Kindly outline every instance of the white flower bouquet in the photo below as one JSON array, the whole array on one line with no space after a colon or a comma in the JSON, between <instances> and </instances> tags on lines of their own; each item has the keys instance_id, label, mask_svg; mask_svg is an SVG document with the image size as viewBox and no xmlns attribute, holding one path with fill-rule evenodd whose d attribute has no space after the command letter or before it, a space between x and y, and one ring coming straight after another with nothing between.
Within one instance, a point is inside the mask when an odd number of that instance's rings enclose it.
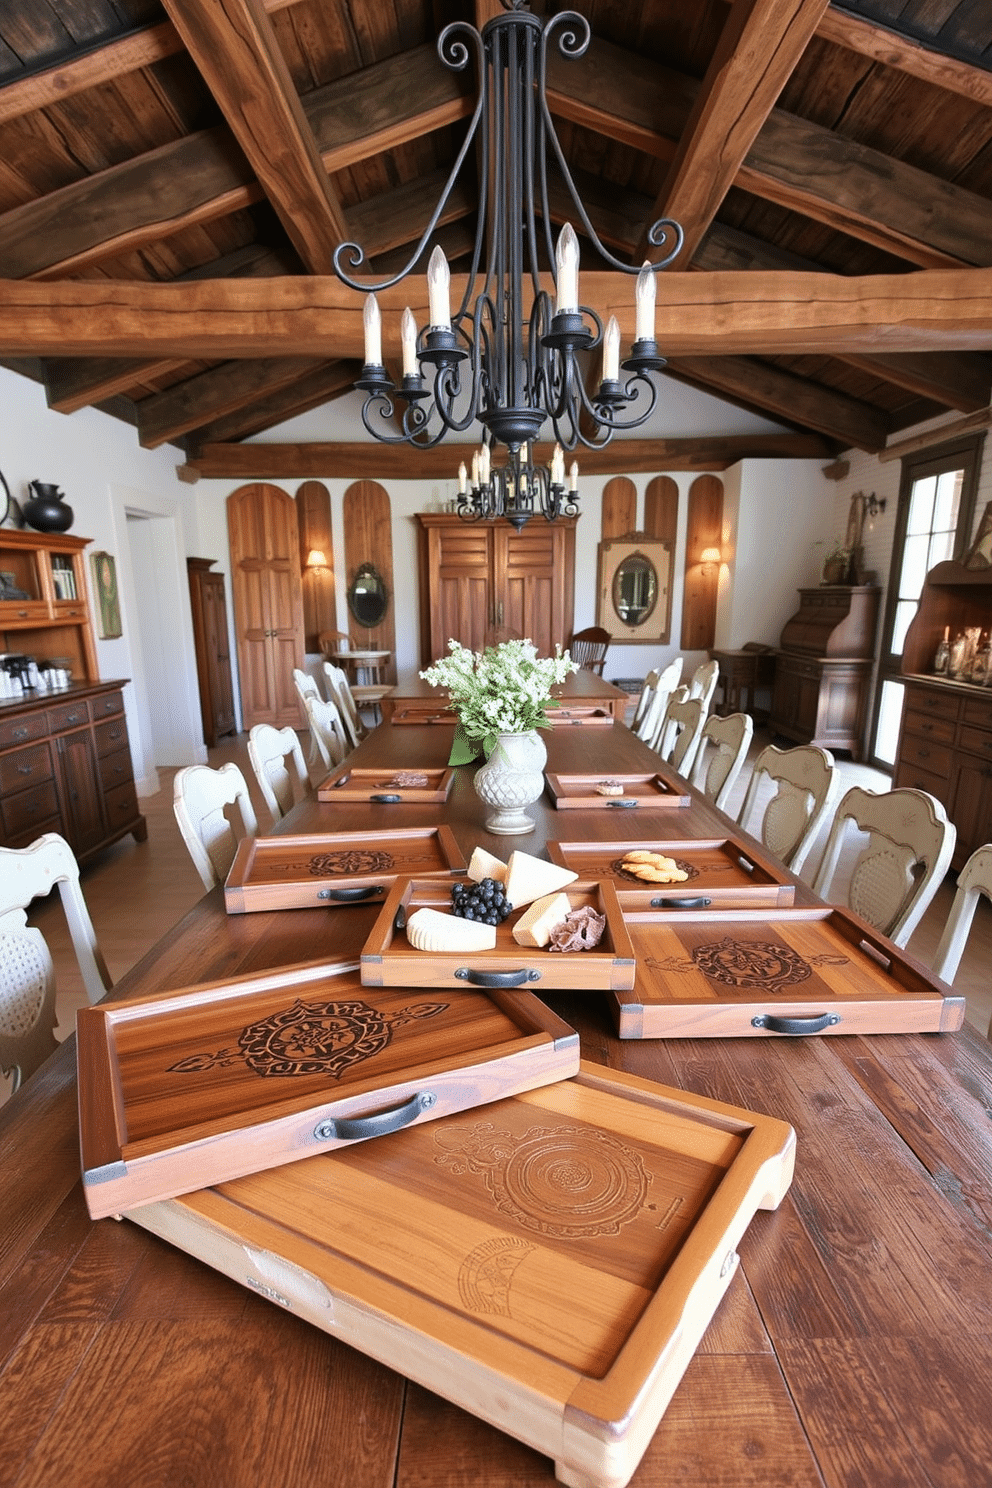
<instances>
[{"instance_id":1,"label":"white flower bouquet","mask_svg":"<svg viewBox=\"0 0 992 1488\"><path fill-rule=\"evenodd\" d=\"M490 753L499 734L524 733L549 725L545 709L551 700L551 688L579 667L558 645L554 657L539 657L531 640L508 640L481 653L470 651L451 638L448 653L419 674L429 684L446 688L466 739L480 742L486 754Z\"/></svg>"}]
</instances>

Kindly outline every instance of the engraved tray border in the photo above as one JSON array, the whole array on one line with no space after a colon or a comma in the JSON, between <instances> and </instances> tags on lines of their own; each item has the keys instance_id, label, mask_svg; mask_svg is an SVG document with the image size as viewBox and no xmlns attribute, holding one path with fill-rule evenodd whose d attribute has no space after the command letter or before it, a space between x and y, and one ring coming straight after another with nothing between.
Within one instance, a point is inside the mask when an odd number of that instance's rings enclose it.
<instances>
[{"instance_id":1,"label":"engraved tray border","mask_svg":"<svg viewBox=\"0 0 992 1488\"><path fill-rule=\"evenodd\" d=\"M655 899L687 901L686 908L695 907L700 896L708 896L714 908L730 907L740 901L747 904L786 905L795 902L795 886L781 862L763 854L742 839L730 834L724 837L626 841L570 841L548 840L546 849L551 860L586 877L602 871L590 865L590 858L602 856L620 858L634 848L657 852L671 857L692 860L694 853L722 850L728 857L737 856L745 872L748 864L756 872L755 879L728 886L706 886L691 879L685 883L641 885L613 874L609 878L614 883L622 907L653 908Z\"/></svg>"},{"instance_id":2,"label":"engraved tray border","mask_svg":"<svg viewBox=\"0 0 992 1488\"><path fill-rule=\"evenodd\" d=\"M440 776L438 787L405 787L392 785L382 778L389 773L388 768L352 767L346 760L318 786L317 795L319 802L332 804L342 802L375 801L385 794L397 796L402 804L442 804L448 799L456 774L453 768L440 769L435 765L428 766L404 765L401 769Z\"/></svg>"},{"instance_id":3,"label":"engraved tray border","mask_svg":"<svg viewBox=\"0 0 992 1488\"><path fill-rule=\"evenodd\" d=\"M604 771L594 773L578 772L561 773L548 771L545 776L547 790L557 809L628 809L642 805L650 810L670 808L682 809L691 806L691 796L660 772L620 772L612 777ZM606 778L614 778L620 781L646 787L644 794L634 794L621 797L604 797L591 790L586 794L579 793L583 783L598 783ZM577 788L574 793L569 790L573 782Z\"/></svg>"}]
</instances>

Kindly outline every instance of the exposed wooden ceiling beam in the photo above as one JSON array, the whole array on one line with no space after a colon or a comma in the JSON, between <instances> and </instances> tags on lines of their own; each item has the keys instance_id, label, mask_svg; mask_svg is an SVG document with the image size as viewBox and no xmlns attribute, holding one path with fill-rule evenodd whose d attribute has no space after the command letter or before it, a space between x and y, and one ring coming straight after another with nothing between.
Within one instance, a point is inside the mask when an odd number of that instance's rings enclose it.
<instances>
[{"instance_id":1,"label":"exposed wooden ceiling beam","mask_svg":"<svg viewBox=\"0 0 992 1488\"><path fill-rule=\"evenodd\" d=\"M472 446L449 442L428 450L411 451L407 445L389 446L370 443L339 443L207 445L187 461L185 479L192 472L203 478L248 478L335 477L414 479L456 479L458 462ZM725 469L745 458L799 458L820 459L834 455L837 447L813 435L789 434L658 440L615 440L601 449L580 451L580 475L652 471ZM547 464L552 451L551 443L540 443L534 450L536 460Z\"/></svg>"},{"instance_id":2,"label":"exposed wooden ceiling beam","mask_svg":"<svg viewBox=\"0 0 992 1488\"><path fill-rule=\"evenodd\" d=\"M912 75L923 81L968 98L986 107L992 107L992 72L931 50L916 41L861 18L831 7L821 20L817 34L823 39L844 47L885 65Z\"/></svg>"},{"instance_id":3,"label":"exposed wooden ceiling beam","mask_svg":"<svg viewBox=\"0 0 992 1488\"><path fill-rule=\"evenodd\" d=\"M186 439L187 448L195 449L209 443L225 443L249 437L331 401L351 390L360 373L361 361L355 360L323 363L314 371L293 381L284 387L261 394L249 405L224 416L198 425L190 430Z\"/></svg>"},{"instance_id":4,"label":"exposed wooden ceiling beam","mask_svg":"<svg viewBox=\"0 0 992 1488\"><path fill-rule=\"evenodd\" d=\"M655 206L637 246L635 258L639 262L656 254L647 240L646 227L660 216L673 218L682 225L686 240L677 267L687 264L717 212L763 124L807 46L830 0L736 0L728 15Z\"/></svg>"},{"instance_id":5,"label":"exposed wooden ceiling beam","mask_svg":"<svg viewBox=\"0 0 992 1488\"><path fill-rule=\"evenodd\" d=\"M992 409L987 409L922 433L891 444L877 454L880 461L889 462L923 450L947 443L962 436L992 427Z\"/></svg>"},{"instance_id":6,"label":"exposed wooden ceiling beam","mask_svg":"<svg viewBox=\"0 0 992 1488\"><path fill-rule=\"evenodd\" d=\"M333 273L333 252L348 236L343 210L330 184L283 55L260 0L231 0L205 5L199 0L162 0L166 10L212 94L306 268L313 273Z\"/></svg>"},{"instance_id":7,"label":"exposed wooden ceiling beam","mask_svg":"<svg viewBox=\"0 0 992 1488\"><path fill-rule=\"evenodd\" d=\"M321 364L317 358L297 356L236 360L209 369L160 393L153 394L137 402L139 441L143 447L154 448L202 424L212 417L218 417L244 407L258 395L287 384L316 369Z\"/></svg>"}]
</instances>

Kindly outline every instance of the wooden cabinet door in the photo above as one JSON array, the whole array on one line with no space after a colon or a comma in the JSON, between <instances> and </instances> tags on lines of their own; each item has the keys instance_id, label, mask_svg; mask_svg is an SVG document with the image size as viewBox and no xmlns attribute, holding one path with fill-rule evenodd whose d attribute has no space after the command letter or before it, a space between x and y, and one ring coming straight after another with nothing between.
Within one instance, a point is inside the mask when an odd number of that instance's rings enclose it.
<instances>
[{"instance_id":1,"label":"wooden cabinet door","mask_svg":"<svg viewBox=\"0 0 992 1488\"><path fill-rule=\"evenodd\" d=\"M222 574L206 574L204 578L202 597L205 641L212 706L213 727L216 737L234 732L235 716L230 659L224 578Z\"/></svg>"},{"instance_id":2,"label":"wooden cabinet door","mask_svg":"<svg viewBox=\"0 0 992 1488\"><path fill-rule=\"evenodd\" d=\"M57 743L63 811L67 837L76 854L83 854L100 844L107 834L104 821L103 798L91 729L87 727L59 736Z\"/></svg>"},{"instance_id":3,"label":"wooden cabinet door","mask_svg":"<svg viewBox=\"0 0 992 1488\"><path fill-rule=\"evenodd\" d=\"M242 488L229 496L227 504L242 705L243 725L247 729L263 721L277 726L298 725L299 713L291 670L303 664L303 612L295 503L282 489L265 483Z\"/></svg>"},{"instance_id":4,"label":"wooden cabinet door","mask_svg":"<svg viewBox=\"0 0 992 1488\"><path fill-rule=\"evenodd\" d=\"M431 607L430 660L447 653L449 639L454 638L470 650L482 650L487 632L493 623L493 583L490 528L462 524L456 528L433 528L430 533L430 573Z\"/></svg>"},{"instance_id":5,"label":"wooden cabinet door","mask_svg":"<svg viewBox=\"0 0 992 1488\"><path fill-rule=\"evenodd\" d=\"M506 524L492 528L494 587L497 627L533 641L540 655L552 655L556 643L567 644L571 623L571 605L566 621L566 574L572 573L568 553L574 530L534 518L519 534Z\"/></svg>"},{"instance_id":6,"label":"wooden cabinet door","mask_svg":"<svg viewBox=\"0 0 992 1488\"><path fill-rule=\"evenodd\" d=\"M992 764L980 758L959 752L952 765L951 804L948 813L959 831L953 863L959 867L974 849L989 841L992 834Z\"/></svg>"}]
</instances>

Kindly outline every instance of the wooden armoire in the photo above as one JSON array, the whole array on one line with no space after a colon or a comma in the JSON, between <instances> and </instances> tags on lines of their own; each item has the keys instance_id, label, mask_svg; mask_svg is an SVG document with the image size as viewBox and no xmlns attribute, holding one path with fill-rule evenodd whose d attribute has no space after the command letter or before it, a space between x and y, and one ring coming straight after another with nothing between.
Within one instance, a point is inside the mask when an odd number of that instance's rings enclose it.
<instances>
[{"instance_id":1,"label":"wooden armoire","mask_svg":"<svg viewBox=\"0 0 992 1488\"><path fill-rule=\"evenodd\" d=\"M563 519L550 524L542 516L531 519L519 533L504 520L468 522L448 513L417 513L420 530L421 654L423 666L445 653L452 637L471 650L480 650L494 639L512 636L531 639L542 656L553 652L556 642L566 646L573 628L575 519Z\"/></svg>"},{"instance_id":2,"label":"wooden armoire","mask_svg":"<svg viewBox=\"0 0 992 1488\"><path fill-rule=\"evenodd\" d=\"M299 706L292 676L293 668L303 666L304 632L297 515L294 499L276 485L257 483L240 488L226 499L243 723L245 730L263 721L277 727L299 725Z\"/></svg>"},{"instance_id":3,"label":"wooden armoire","mask_svg":"<svg viewBox=\"0 0 992 1488\"><path fill-rule=\"evenodd\" d=\"M188 557L187 564L198 681L205 744L212 748L220 738L235 732L235 716L228 630L224 574L210 571L216 560Z\"/></svg>"}]
</instances>

